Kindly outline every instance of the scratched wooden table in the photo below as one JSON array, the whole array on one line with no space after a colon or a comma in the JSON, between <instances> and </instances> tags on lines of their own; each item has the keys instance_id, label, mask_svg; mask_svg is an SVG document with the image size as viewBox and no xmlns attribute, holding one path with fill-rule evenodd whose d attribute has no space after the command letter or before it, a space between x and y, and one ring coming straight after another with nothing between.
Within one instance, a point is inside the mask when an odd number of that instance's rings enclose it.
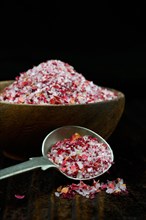
<instances>
[{"instance_id":1,"label":"scratched wooden table","mask_svg":"<svg viewBox=\"0 0 146 220\"><path fill-rule=\"evenodd\" d=\"M100 181L104 181L107 179L111 180L120 177L124 179L124 181L127 185L128 191L128 195L110 195L103 191L97 194L94 199L90 199L77 195L72 200L57 198L54 194L58 186L72 183L72 181L68 179L56 170L52 169L42 171L39 169L8 178L0 181L0 219L5 220L44 220L49 219L78 220L88 220L103 219L107 220L111 219L128 220L142 220L146 219L146 173L145 169L146 165L146 140L144 110L144 108L139 109L139 101L135 99L135 103L131 102L126 106L124 114L116 130L108 141L113 149L115 159L115 163L109 171L111 172L100 177ZM6 158L1 153L0 168L3 168L19 162ZM17 195L25 195L24 199L19 199L14 196ZM143 111L141 117L136 111ZM133 105L137 110L133 112Z\"/></svg>"}]
</instances>

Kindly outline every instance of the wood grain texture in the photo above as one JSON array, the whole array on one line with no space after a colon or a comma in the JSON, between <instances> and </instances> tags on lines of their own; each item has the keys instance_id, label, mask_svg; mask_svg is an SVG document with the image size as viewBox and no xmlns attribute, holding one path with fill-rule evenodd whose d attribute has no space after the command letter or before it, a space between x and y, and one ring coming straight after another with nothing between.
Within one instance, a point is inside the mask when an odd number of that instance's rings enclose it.
<instances>
[{"instance_id":1,"label":"wood grain texture","mask_svg":"<svg viewBox=\"0 0 146 220\"><path fill-rule=\"evenodd\" d=\"M121 117L124 110L125 100L125 95L117 90L118 94L118 98L110 101L95 103L91 104L65 105L37 105L15 104L0 102L0 146L6 154L12 157L18 158L23 160L24 159L32 156L36 156L41 154L41 147L43 140L48 133L54 129L61 126L70 125L76 125L85 127L94 131L106 139L112 134L116 127ZM7 86L14 81L4 81L0 83L0 89L1 91Z\"/></svg>"}]
</instances>

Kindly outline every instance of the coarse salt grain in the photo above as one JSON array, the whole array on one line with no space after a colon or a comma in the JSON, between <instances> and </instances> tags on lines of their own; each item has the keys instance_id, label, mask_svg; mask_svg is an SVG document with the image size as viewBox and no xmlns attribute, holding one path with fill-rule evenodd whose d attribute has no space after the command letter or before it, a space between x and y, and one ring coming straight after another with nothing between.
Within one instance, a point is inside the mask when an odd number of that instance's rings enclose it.
<instances>
[{"instance_id":1,"label":"coarse salt grain","mask_svg":"<svg viewBox=\"0 0 146 220\"><path fill-rule=\"evenodd\" d=\"M91 81L86 80L84 76L76 71L72 66L59 60L49 60L46 62L41 63L37 66L35 66L27 71L20 74L10 86L6 87L0 95L0 101L12 103L23 104L56 104L54 105L63 104L82 104L93 103L113 99L117 97L116 93L110 90L101 87L96 85Z\"/></svg>"},{"instance_id":2,"label":"coarse salt grain","mask_svg":"<svg viewBox=\"0 0 146 220\"><path fill-rule=\"evenodd\" d=\"M101 142L96 138L91 136L86 136L88 135L81 136L78 134L73 134L71 137L57 142L57 143L53 145L47 155L49 159L50 160L57 165L60 170L65 174L73 178L86 179L95 178L95 177L100 175L108 170L113 162L113 155L111 150L106 144Z\"/></svg>"}]
</instances>

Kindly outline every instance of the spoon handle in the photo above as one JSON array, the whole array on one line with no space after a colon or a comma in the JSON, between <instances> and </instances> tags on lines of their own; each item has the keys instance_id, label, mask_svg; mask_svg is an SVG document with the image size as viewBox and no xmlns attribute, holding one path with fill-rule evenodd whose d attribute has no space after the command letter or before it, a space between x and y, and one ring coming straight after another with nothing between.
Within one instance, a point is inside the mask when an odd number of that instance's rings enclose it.
<instances>
[{"instance_id":1,"label":"spoon handle","mask_svg":"<svg viewBox=\"0 0 146 220\"><path fill-rule=\"evenodd\" d=\"M14 165L10 167L6 168L0 170L0 180L11 176L25 172L33 169L41 167L42 170L45 170L52 167L56 167L56 166L42 156L43 157L35 157L31 158L27 161Z\"/></svg>"}]
</instances>

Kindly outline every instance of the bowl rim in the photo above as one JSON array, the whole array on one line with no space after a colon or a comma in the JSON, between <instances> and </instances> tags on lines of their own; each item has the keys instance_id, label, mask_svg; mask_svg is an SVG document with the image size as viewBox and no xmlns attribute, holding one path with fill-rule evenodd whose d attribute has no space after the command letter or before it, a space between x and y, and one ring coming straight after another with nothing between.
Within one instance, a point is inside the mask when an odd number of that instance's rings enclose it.
<instances>
[{"instance_id":1,"label":"bowl rim","mask_svg":"<svg viewBox=\"0 0 146 220\"><path fill-rule=\"evenodd\" d=\"M117 101L121 99L125 99L125 97L124 93L116 89L111 88L107 87L99 86L102 88L104 88L114 92L117 94L117 97L114 98L110 100L107 100L95 102L90 103L74 104L45 104L47 103L41 104L31 104L19 103L15 103L3 101L0 101L0 104L4 104L14 106L34 106L51 107L65 107L82 106L86 106L93 105L102 104L109 103ZM10 85L9 83L13 83L15 81L13 80L3 80L5 81L0 81L0 84L6 83L6 84L8 83ZM1 94L3 90L0 93Z\"/></svg>"}]
</instances>

